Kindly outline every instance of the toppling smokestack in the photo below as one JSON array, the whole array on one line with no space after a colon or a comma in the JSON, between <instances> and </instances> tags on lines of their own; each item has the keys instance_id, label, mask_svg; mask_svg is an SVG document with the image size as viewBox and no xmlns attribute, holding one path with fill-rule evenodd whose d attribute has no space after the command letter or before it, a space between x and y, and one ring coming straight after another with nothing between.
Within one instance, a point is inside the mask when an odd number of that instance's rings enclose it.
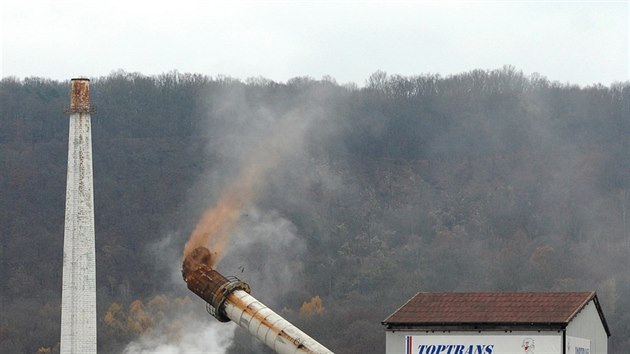
<instances>
[{"instance_id":1,"label":"toppling smokestack","mask_svg":"<svg viewBox=\"0 0 630 354\"><path fill-rule=\"evenodd\" d=\"M222 322L234 321L279 354L334 354L332 352L303 332L250 295L250 286L234 277L225 277L209 266L213 263L213 255L206 247L197 247L184 259L182 272L184 280L190 290L206 301L208 312Z\"/></svg>"}]
</instances>

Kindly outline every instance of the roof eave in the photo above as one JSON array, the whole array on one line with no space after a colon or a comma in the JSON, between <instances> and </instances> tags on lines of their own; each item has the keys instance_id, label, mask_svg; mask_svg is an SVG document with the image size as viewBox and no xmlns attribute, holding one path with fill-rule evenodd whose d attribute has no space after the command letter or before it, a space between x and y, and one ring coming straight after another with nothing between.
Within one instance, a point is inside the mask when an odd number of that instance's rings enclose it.
<instances>
[{"instance_id":1,"label":"roof eave","mask_svg":"<svg viewBox=\"0 0 630 354\"><path fill-rule=\"evenodd\" d=\"M387 320L391 318L393 316L415 298L421 292L416 292L416 294L406 301L404 304L400 306L383 321L380 323L385 324Z\"/></svg>"},{"instance_id":2,"label":"roof eave","mask_svg":"<svg viewBox=\"0 0 630 354\"><path fill-rule=\"evenodd\" d=\"M503 331L516 330L529 330L536 329L559 330L566 329L568 323L562 322L481 322L407 322L389 322L383 321L381 324L387 326L387 329L401 330L406 329L434 331L455 330L499 330Z\"/></svg>"},{"instance_id":3,"label":"roof eave","mask_svg":"<svg viewBox=\"0 0 630 354\"><path fill-rule=\"evenodd\" d=\"M601 321L607 335L610 338L611 334L609 327L607 323L602 309L597 296L595 292L593 292L593 297L592 299L595 305Z\"/></svg>"}]
</instances>

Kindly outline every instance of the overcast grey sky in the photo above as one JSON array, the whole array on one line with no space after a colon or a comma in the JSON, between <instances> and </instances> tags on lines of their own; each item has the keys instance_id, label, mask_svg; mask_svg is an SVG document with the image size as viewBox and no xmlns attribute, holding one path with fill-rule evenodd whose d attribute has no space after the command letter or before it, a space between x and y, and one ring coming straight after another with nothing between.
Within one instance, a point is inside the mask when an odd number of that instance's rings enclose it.
<instances>
[{"instance_id":1,"label":"overcast grey sky","mask_svg":"<svg viewBox=\"0 0 630 354\"><path fill-rule=\"evenodd\" d=\"M557 2L535 1L196 1L189 0L151 1L118 0L2 0L1 10L1 75L21 78L35 76L63 80L76 76L99 77L119 69L151 75L175 70L215 76L221 74L243 79L259 75L277 81L285 81L296 76L310 76L316 79L328 74L341 83L354 82L360 85L376 70L383 70L391 74L414 75L434 72L445 76L475 69L494 69L506 65L512 65L528 74L538 72L551 80L585 85L630 80L629 41L630 1Z\"/></svg>"}]
</instances>

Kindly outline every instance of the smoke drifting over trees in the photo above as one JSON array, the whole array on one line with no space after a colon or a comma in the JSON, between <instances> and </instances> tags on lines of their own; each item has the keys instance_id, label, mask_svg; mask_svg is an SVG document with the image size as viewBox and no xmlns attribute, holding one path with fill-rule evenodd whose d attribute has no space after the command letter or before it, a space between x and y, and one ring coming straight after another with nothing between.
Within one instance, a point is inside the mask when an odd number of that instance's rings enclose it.
<instances>
[{"instance_id":1,"label":"smoke drifting over trees","mask_svg":"<svg viewBox=\"0 0 630 354\"><path fill-rule=\"evenodd\" d=\"M597 290L613 336L608 350L613 354L630 352L630 272L630 85L579 87L551 82L539 75L526 76L511 67L492 71L473 71L453 76L426 75L407 77L375 72L362 88L338 85L333 79L294 78L283 84L260 78L243 81L174 72L154 77L118 72L91 81L92 100L98 111L93 120L94 176L96 222L99 348L101 352L128 352L215 350L230 353L261 353L267 350L242 330L218 323L204 312L204 304L187 290L180 273L182 249L206 209L215 205L230 185L252 167L252 195L239 205L238 217L218 269L251 283L253 295L336 353L383 352L385 336L380 322L417 291L556 291ZM63 109L68 99L68 83L32 78L23 80L3 79L0 83L0 273L0 284L0 352L54 352L59 341L64 202L68 124Z\"/></svg>"}]
</instances>

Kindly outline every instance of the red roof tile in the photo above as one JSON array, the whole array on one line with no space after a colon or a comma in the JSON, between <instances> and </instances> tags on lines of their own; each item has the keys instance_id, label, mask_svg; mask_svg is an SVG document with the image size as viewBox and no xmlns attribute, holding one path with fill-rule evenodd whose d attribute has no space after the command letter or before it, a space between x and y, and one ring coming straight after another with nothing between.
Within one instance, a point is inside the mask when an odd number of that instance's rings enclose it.
<instances>
[{"instance_id":1,"label":"red roof tile","mask_svg":"<svg viewBox=\"0 0 630 354\"><path fill-rule=\"evenodd\" d=\"M383 322L385 324L455 324L476 323L499 324L568 323L589 301L595 297L595 292L557 292L553 293L533 292L498 292L476 293L445 293L418 293Z\"/></svg>"}]
</instances>

